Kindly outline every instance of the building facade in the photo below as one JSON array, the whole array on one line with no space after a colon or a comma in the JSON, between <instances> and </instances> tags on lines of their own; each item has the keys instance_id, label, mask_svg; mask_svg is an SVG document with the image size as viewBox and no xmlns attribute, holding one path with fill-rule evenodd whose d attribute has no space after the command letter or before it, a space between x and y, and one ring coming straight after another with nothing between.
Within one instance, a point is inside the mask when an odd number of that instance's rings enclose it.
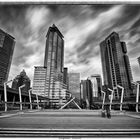
<instances>
[{"instance_id":1,"label":"building facade","mask_svg":"<svg viewBox=\"0 0 140 140\"><path fill-rule=\"evenodd\" d=\"M92 75L87 79L91 81L92 94L93 100L95 99L99 100L97 99L101 99L102 93L101 95L102 83L101 76L97 74L96 75Z\"/></svg>"},{"instance_id":2,"label":"building facade","mask_svg":"<svg viewBox=\"0 0 140 140\"><path fill-rule=\"evenodd\" d=\"M86 80L81 80L80 87L80 99L82 108L85 108L90 109L92 104L93 104L93 100L92 89L91 83L92 84L90 80L88 79Z\"/></svg>"},{"instance_id":3,"label":"building facade","mask_svg":"<svg viewBox=\"0 0 140 140\"><path fill-rule=\"evenodd\" d=\"M25 85L25 87L24 87L20 90L27 92L28 92L28 91L30 88L30 80L28 76L27 76L25 71L23 70L20 74L16 76L12 83L12 87L13 89L17 89L18 90L20 86Z\"/></svg>"},{"instance_id":4,"label":"building facade","mask_svg":"<svg viewBox=\"0 0 140 140\"><path fill-rule=\"evenodd\" d=\"M34 74L33 85L33 94L37 94L43 96L45 96L45 92L44 94L45 90L45 86L46 76L47 68L46 68L42 66L36 66L34 70Z\"/></svg>"},{"instance_id":5,"label":"building facade","mask_svg":"<svg viewBox=\"0 0 140 140\"><path fill-rule=\"evenodd\" d=\"M8 34L2 30L0 28L0 85L3 85L8 79L10 69L12 58L15 45L15 38Z\"/></svg>"},{"instance_id":6,"label":"building facade","mask_svg":"<svg viewBox=\"0 0 140 140\"><path fill-rule=\"evenodd\" d=\"M131 84L133 80L130 66L129 59L127 55L127 50L125 42L121 42L119 38L119 35L115 32L113 32L103 41L100 44L101 56L103 75L104 81L104 85L107 85L108 87L108 88L112 89L116 87L119 85L123 87L124 87L124 97L131 97L132 93L132 84ZM121 89L116 88L114 91L114 99L119 98L120 98L121 94Z\"/></svg>"},{"instance_id":7,"label":"building facade","mask_svg":"<svg viewBox=\"0 0 140 140\"><path fill-rule=\"evenodd\" d=\"M44 67L47 67L46 77L45 86L45 96L46 96L51 100L49 101L55 104L58 104L58 102L63 102L63 100L65 101L64 93L64 89L66 91L67 87L65 83L64 85L63 78L63 72L64 66L63 68L64 58L64 42L63 38L64 38L62 34L57 27L53 24L53 26L49 28L48 32L46 36L46 43L45 54ZM66 92L65 94L66 97Z\"/></svg>"},{"instance_id":8,"label":"building facade","mask_svg":"<svg viewBox=\"0 0 140 140\"><path fill-rule=\"evenodd\" d=\"M80 73L76 73L72 72L74 73L70 73L68 74L69 80L69 90L72 94L73 96L80 100Z\"/></svg>"}]
</instances>

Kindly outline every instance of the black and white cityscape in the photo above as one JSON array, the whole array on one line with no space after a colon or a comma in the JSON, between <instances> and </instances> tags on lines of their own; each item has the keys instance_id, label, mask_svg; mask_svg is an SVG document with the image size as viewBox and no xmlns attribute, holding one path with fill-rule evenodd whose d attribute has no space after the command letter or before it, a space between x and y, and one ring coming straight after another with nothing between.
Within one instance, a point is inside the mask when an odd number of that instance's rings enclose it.
<instances>
[{"instance_id":1,"label":"black and white cityscape","mask_svg":"<svg viewBox=\"0 0 140 140\"><path fill-rule=\"evenodd\" d=\"M128 4L96 4L84 5L48 4L1 4L0 7L0 129L0 136L17 136L26 137L30 136L37 137L35 136L57 137L61 136L70 137L89 137L127 136L136 137L140 136L140 93L140 40L140 16L140 5Z\"/></svg>"}]
</instances>

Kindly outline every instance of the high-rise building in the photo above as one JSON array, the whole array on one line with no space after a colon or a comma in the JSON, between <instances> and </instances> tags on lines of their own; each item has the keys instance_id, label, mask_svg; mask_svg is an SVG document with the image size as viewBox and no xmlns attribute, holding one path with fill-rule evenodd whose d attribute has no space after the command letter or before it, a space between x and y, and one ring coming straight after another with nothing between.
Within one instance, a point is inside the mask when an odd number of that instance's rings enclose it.
<instances>
[{"instance_id":1,"label":"high-rise building","mask_svg":"<svg viewBox=\"0 0 140 140\"><path fill-rule=\"evenodd\" d=\"M75 73L73 72L68 74L69 80L69 90L72 94L74 96L78 99L80 100L80 73Z\"/></svg>"},{"instance_id":2,"label":"high-rise building","mask_svg":"<svg viewBox=\"0 0 140 140\"><path fill-rule=\"evenodd\" d=\"M103 41L100 44L101 54L102 66L104 82L104 85L106 85L111 89L115 88L118 85L124 87L124 97L128 97L129 98L132 94L132 84L131 84L133 80L130 66L129 59L127 55L127 50L125 42L121 42L119 38L119 35L115 32L113 32ZM121 94L121 89L116 88L114 91L115 92L114 97L115 98L119 98Z\"/></svg>"},{"instance_id":3,"label":"high-rise building","mask_svg":"<svg viewBox=\"0 0 140 140\"><path fill-rule=\"evenodd\" d=\"M102 83L101 76L99 74L96 74L92 75L87 79L91 81L92 95L92 97L96 99L101 99L102 94L101 93ZM93 100L94 100L95 99L93 99Z\"/></svg>"},{"instance_id":4,"label":"high-rise building","mask_svg":"<svg viewBox=\"0 0 140 140\"><path fill-rule=\"evenodd\" d=\"M42 66L35 66L34 72L33 87L33 94L37 94L40 95L45 96L45 92L44 94L45 88L46 74L47 68L46 68Z\"/></svg>"},{"instance_id":5,"label":"high-rise building","mask_svg":"<svg viewBox=\"0 0 140 140\"><path fill-rule=\"evenodd\" d=\"M2 30L0 28L0 85L3 85L4 82L8 80L9 73L12 59L14 49L15 43L15 38L10 35Z\"/></svg>"},{"instance_id":6,"label":"high-rise building","mask_svg":"<svg viewBox=\"0 0 140 140\"><path fill-rule=\"evenodd\" d=\"M66 95L64 95L67 88L66 84L63 83L63 72L64 66L63 68L64 58L64 42L63 38L64 38L62 34L57 27L53 24L53 26L49 28L48 32L46 36L46 43L45 54L44 67L47 67L46 77L45 86L45 94L50 100L50 102L57 104L59 101L60 100L61 103L63 99L64 101Z\"/></svg>"},{"instance_id":7,"label":"high-rise building","mask_svg":"<svg viewBox=\"0 0 140 140\"><path fill-rule=\"evenodd\" d=\"M24 85L26 86L22 88L22 91L28 92L28 91L30 88L30 80L28 76L27 76L25 71L23 70L20 74L16 76L12 83L12 87L13 89L17 89L18 90L20 86Z\"/></svg>"}]
</instances>

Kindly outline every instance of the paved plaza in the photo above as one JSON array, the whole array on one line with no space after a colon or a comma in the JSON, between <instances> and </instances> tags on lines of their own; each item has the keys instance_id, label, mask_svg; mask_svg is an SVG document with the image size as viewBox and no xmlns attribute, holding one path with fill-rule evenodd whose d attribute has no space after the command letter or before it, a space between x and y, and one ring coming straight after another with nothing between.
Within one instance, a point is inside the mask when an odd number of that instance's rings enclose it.
<instances>
[{"instance_id":1,"label":"paved plaza","mask_svg":"<svg viewBox=\"0 0 140 140\"><path fill-rule=\"evenodd\" d=\"M83 131L96 130L102 131L106 130L110 130L114 131L119 130L121 133L125 130L129 131L134 130L132 131L137 130L136 131L140 130L140 117L139 113L130 113L124 112L120 113L119 111L112 111L112 115L111 119L101 117L101 111L87 110L82 111L76 110L61 110L63 111L58 110L54 111L55 110L44 110L38 111L40 110L36 110L34 111L18 112L10 113L6 113L0 116L0 124L1 132L0 134L4 133L3 130L54 130L79 130Z\"/></svg>"}]
</instances>

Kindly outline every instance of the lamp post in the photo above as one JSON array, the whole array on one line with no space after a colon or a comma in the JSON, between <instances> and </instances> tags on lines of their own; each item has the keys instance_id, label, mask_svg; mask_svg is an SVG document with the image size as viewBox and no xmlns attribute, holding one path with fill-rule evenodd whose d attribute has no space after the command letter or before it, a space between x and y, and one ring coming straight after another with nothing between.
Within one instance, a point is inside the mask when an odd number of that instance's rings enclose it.
<instances>
[{"instance_id":1,"label":"lamp post","mask_svg":"<svg viewBox=\"0 0 140 140\"><path fill-rule=\"evenodd\" d=\"M139 112L138 109L139 96L139 86L140 84L137 82L131 82L137 86L137 90L136 99L136 112Z\"/></svg>"},{"instance_id":2,"label":"lamp post","mask_svg":"<svg viewBox=\"0 0 140 140\"><path fill-rule=\"evenodd\" d=\"M122 110L122 106L124 93L124 88L122 86L118 85L117 86L117 87L122 89L121 96L120 109L121 112Z\"/></svg>"},{"instance_id":3,"label":"lamp post","mask_svg":"<svg viewBox=\"0 0 140 140\"><path fill-rule=\"evenodd\" d=\"M114 90L113 90L109 88L108 89L108 90L112 92L111 93L110 104L110 111L111 109L111 105L112 103Z\"/></svg>"},{"instance_id":4,"label":"lamp post","mask_svg":"<svg viewBox=\"0 0 140 140\"><path fill-rule=\"evenodd\" d=\"M104 91L100 91L104 94L103 98L102 109L103 111L104 108L105 99L106 93Z\"/></svg>"},{"instance_id":5,"label":"lamp post","mask_svg":"<svg viewBox=\"0 0 140 140\"><path fill-rule=\"evenodd\" d=\"M30 89L29 91L28 89L29 95L30 107L31 111L32 109L32 104L31 97L31 93L32 89Z\"/></svg>"},{"instance_id":6,"label":"lamp post","mask_svg":"<svg viewBox=\"0 0 140 140\"><path fill-rule=\"evenodd\" d=\"M21 92L21 88L25 87L25 84L19 87L19 92L20 104L20 110L22 110L22 101Z\"/></svg>"},{"instance_id":7,"label":"lamp post","mask_svg":"<svg viewBox=\"0 0 140 140\"><path fill-rule=\"evenodd\" d=\"M7 84L11 82L12 82L12 80L8 80L10 81L4 82L4 96L5 108L5 113L7 110Z\"/></svg>"}]
</instances>

